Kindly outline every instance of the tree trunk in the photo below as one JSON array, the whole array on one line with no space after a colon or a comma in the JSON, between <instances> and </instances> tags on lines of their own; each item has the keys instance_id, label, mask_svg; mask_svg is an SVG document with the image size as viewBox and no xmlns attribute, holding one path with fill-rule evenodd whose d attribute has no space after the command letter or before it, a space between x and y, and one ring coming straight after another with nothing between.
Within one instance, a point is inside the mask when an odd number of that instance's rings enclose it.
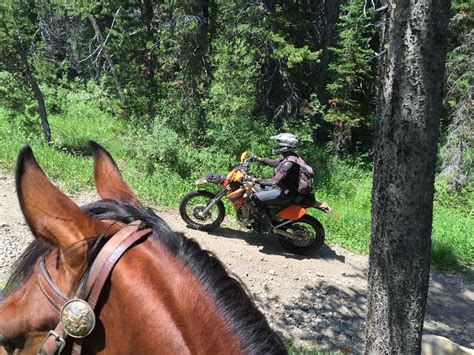
<instances>
[{"instance_id":1,"label":"tree trunk","mask_svg":"<svg viewBox=\"0 0 474 355\"><path fill-rule=\"evenodd\" d=\"M196 93L194 100L199 112L198 129L198 135L197 140L202 136L205 129L206 117L206 111L202 103L204 97L209 91L211 85L212 73L208 58L209 58L210 46L212 33L215 29L215 18L211 18L212 11L215 6L214 0L197 0L196 3L197 9L201 22L197 36L197 41L198 47L196 52L198 57L198 61L197 65L196 72L193 76L192 81L193 92ZM200 92L198 86L199 70L197 70L200 66L204 72L204 92Z\"/></svg>"},{"instance_id":2,"label":"tree trunk","mask_svg":"<svg viewBox=\"0 0 474 355\"><path fill-rule=\"evenodd\" d=\"M155 114L155 102L157 98L158 94L158 85L155 78L155 74L157 70L157 60L153 50L154 42L154 33L153 18L154 16L153 1L149 0L141 0L141 12L142 18L144 22L146 30L146 39L147 45L151 42L151 47L146 49L146 60L145 58L146 73L149 85L150 90L148 102L148 113L151 119Z\"/></svg>"},{"instance_id":3,"label":"tree trunk","mask_svg":"<svg viewBox=\"0 0 474 355\"><path fill-rule=\"evenodd\" d=\"M71 65L71 69L74 70L74 78L82 72L80 61L79 50L78 46L77 39L73 34L69 34L69 36L68 41L71 53L70 56Z\"/></svg>"},{"instance_id":4,"label":"tree trunk","mask_svg":"<svg viewBox=\"0 0 474 355\"><path fill-rule=\"evenodd\" d=\"M275 44L273 40L268 40L265 47L265 52L264 73L265 77L268 81L268 86L266 101L269 119L274 119L278 126L282 124L283 120L287 114L285 106L283 107L285 100L291 95L286 91L282 70L282 65L281 60L272 57L275 49ZM277 30L277 26L275 18L276 14L276 4L275 0L264 0L263 4L267 12L269 13L272 20L270 31L275 34Z\"/></svg>"},{"instance_id":5,"label":"tree trunk","mask_svg":"<svg viewBox=\"0 0 474 355\"><path fill-rule=\"evenodd\" d=\"M206 89L210 87L211 69L208 61L210 38L210 22L211 20L209 11L213 1L211 0L197 0L196 4L198 8L199 15L201 18L201 24L199 29L198 38L198 51L206 77L204 84L205 84Z\"/></svg>"},{"instance_id":6,"label":"tree trunk","mask_svg":"<svg viewBox=\"0 0 474 355\"><path fill-rule=\"evenodd\" d=\"M101 51L106 61L112 75L112 77L115 83L116 89L120 99L124 112L127 113L125 97L123 87L117 76L114 62L110 54L102 47L105 45L103 37L98 24L94 16L89 14L88 18L94 30L98 42L101 47Z\"/></svg>"},{"instance_id":7,"label":"tree trunk","mask_svg":"<svg viewBox=\"0 0 474 355\"><path fill-rule=\"evenodd\" d=\"M330 58L330 53L329 49L333 42L335 30L335 26L338 20L340 5L340 0L324 1L325 23L323 35L321 39L321 45L322 53L319 65L318 77L316 81L316 89L319 94L319 99L321 103L326 104L327 98L326 90L327 80L327 75Z\"/></svg>"},{"instance_id":8,"label":"tree trunk","mask_svg":"<svg viewBox=\"0 0 474 355\"><path fill-rule=\"evenodd\" d=\"M51 132L49 124L47 117L47 113L45 105L44 97L30 68L24 48L23 44L19 38L14 41L14 45L19 55L25 71L25 76L31 87L38 104L38 110L40 117L44 135L45 138L48 143L51 142Z\"/></svg>"},{"instance_id":9,"label":"tree trunk","mask_svg":"<svg viewBox=\"0 0 474 355\"><path fill-rule=\"evenodd\" d=\"M379 84L377 90L377 112L372 199L372 224L369 262L368 309L365 353L370 354L420 354L424 315L429 281L431 241L432 210L436 153L443 84L449 4L449 0L430 1L390 0L382 37L382 45L386 52L381 59Z\"/></svg>"}]
</instances>

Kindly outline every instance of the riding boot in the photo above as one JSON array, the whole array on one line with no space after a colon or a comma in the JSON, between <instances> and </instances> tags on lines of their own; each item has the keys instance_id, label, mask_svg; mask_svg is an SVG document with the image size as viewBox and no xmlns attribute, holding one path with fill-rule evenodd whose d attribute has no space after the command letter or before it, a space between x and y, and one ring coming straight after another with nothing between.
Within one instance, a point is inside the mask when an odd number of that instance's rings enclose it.
<instances>
[{"instance_id":1,"label":"riding boot","mask_svg":"<svg viewBox=\"0 0 474 355\"><path fill-rule=\"evenodd\" d=\"M270 220L267 212L265 207L263 207L259 210L260 212L259 217L259 221L261 225L263 232L269 232L273 229L273 225Z\"/></svg>"}]
</instances>

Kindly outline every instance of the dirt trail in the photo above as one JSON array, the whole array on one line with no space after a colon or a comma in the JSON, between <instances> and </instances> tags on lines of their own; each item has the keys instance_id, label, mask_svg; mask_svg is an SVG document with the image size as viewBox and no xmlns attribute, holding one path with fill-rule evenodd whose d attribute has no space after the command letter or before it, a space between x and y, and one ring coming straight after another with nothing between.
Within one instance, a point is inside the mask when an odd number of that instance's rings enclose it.
<instances>
[{"instance_id":1,"label":"dirt trail","mask_svg":"<svg viewBox=\"0 0 474 355\"><path fill-rule=\"evenodd\" d=\"M196 239L202 247L215 253L231 272L243 281L272 326L285 337L302 346L330 349L340 349L345 345L357 353L363 349L366 305L367 270L367 257L349 252L337 247L324 247L312 257L303 257L290 254L283 250L276 239L236 230L233 224L226 221L223 226L211 234L187 229L177 213L157 210L158 214L168 222L174 230L185 232L188 237ZM465 275L432 272L424 332L442 335L465 346L474 348L474 281ZM0 284L6 281L12 263L33 238L24 222L16 197L13 177L0 174ZM80 204L96 200L95 194L83 193L73 198Z\"/></svg>"}]
</instances>

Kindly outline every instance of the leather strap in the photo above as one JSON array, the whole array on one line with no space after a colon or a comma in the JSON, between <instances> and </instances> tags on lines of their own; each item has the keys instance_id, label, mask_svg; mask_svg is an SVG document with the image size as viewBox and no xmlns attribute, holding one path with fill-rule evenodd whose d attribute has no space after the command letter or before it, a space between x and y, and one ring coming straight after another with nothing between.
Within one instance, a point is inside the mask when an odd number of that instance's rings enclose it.
<instances>
[{"instance_id":1,"label":"leather strap","mask_svg":"<svg viewBox=\"0 0 474 355\"><path fill-rule=\"evenodd\" d=\"M91 271L84 291L85 299L87 299L88 304L95 310L98 299L105 284L114 267L122 255L137 242L148 235L153 231L148 228L147 229L136 231L124 238L118 235L111 241L104 246L96 259L97 261L93 266L98 265L98 267ZM81 354L83 339L75 339L72 351L72 355L77 355Z\"/></svg>"},{"instance_id":2,"label":"leather strap","mask_svg":"<svg viewBox=\"0 0 474 355\"><path fill-rule=\"evenodd\" d=\"M146 229L135 232L126 239L121 242L112 252L108 257L107 260L99 272L88 297L87 296L87 300L90 305L94 310L101 292L105 283L113 268L123 254L133 245L138 241L151 233L151 229L148 228Z\"/></svg>"},{"instance_id":3,"label":"leather strap","mask_svg":"<svg viewBox=\"0 0 474 355\"><path fill-rule=\"evenodd\" d=\"M94 261L86 281L85 286L81 285L76 293L75 297L87 300L90 306L94 309L103 288L113 268L123 254L137 242L141 239L146 237L153 231L149 228L137 231L142 222L140 221L134 221L122 229L113 236L109 240L101 250ZM43 257L34 269L37 275L37 282L40 288L49 301L60 311L68 299L64 294L54 283L46 269ZM50 331L44 341L37 354L56 354L65 343L66 334L60 321L54 331ZM77 355L81 354L82 344L82 339L74 339L72 354Z\"/></svg>"},{"instance_id":4,"label":"leather strap","mask_svg":"<svg viewBox=\"0 0 474 355\"><path fill-rule=\"evenodd\" d=\"M128 225L123 228L107 241L107 242L102 248L96 257L90 269L87 277L87 281L85 282L85 286L80 295L76 295L86 300L100 272L107 261L109 257L120 244L138 230L139 227L142 222L140 221L134 221Z\"/></svg>"},{"instance_id":5,"label":"leather strap","mask_svg":"<svg viewBox=\"0 0 474 355\"><path fill-rule=\"evenodd\" d=\"M89 275L83 294L89 305L95 310L97 302L105 283L113 268L123 254L133 245L138 241L151 233L151 229L145 229L143 230L134 232L130 235L124 234L121 235L117 234L110 242L109 241L99 253ZM83 339L75 339L72 351L72 355L77 355L81 354Z\"/></svg>"},{"instance_id":6,"label":"leather strap","mask_svg":"<svg viewBox=\"0 0 474 355\"><path fill-rule=\"evenodd\" d=\"M43 256L35 267L36 279L38 285L43 293L53 306L60 311L64 305L68 301L68 297L56 286L48 272L45 263L44 256Z\"/></svg>"}]
</instances>

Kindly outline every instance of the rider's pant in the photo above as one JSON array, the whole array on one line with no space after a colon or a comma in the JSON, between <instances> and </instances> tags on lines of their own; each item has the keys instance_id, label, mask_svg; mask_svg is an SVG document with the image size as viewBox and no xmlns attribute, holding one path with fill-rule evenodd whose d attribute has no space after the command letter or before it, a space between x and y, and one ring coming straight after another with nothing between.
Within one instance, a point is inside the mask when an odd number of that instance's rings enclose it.
<instances>
[{"instance_id":1,"label":"rider's pant","mask_svg":"<svg viewBox=\"0 0 474 355\"><path fill-rule=\"evenodd\" d=\"M277 186L267 186L263 187L257 184L254 187L257 192L256 192L254 196L260 202L265 205L284 205L290 203L294 197L294 193L290 192L287 193Z\"/></svg>"}]
</instances>

